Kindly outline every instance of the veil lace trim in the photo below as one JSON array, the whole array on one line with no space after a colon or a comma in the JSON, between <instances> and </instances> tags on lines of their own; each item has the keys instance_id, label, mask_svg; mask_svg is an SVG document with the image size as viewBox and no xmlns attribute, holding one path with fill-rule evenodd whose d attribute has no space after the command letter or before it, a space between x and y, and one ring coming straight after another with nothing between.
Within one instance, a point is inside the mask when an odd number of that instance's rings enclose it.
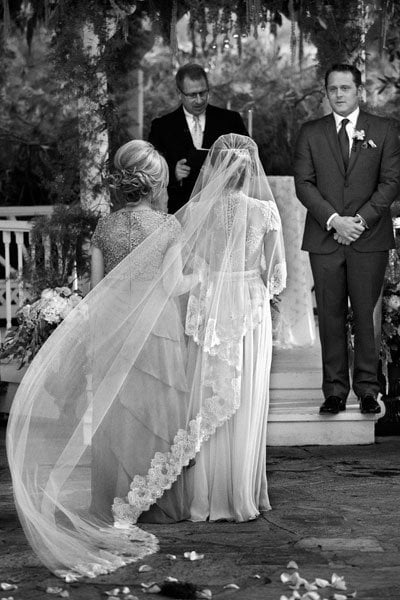
<instances>
[{"instance_id":1,"label":"veil lace trim","mask_svg":"<svg viewBox=\"0 0 400 600\"><path fill-rule=\"evenodd\" d=\"M130 486L130 490L126 499L115 498L112 509L116 526L121 527L129 526L135 523L142 512L146 511L176 481L182 470L195 456L203 443L209 439L211 435L231 417L240 406L241 372L231 364L218 360L217 356L209 355L208 375L204 382L204 386L211 387L213 394L203 401L200 412L189 422L188 429L179 429L174 438L170 451L165 453L157 452L151 462L151 466L146 476L135 476Z\"/></svg>"}]
</instances>

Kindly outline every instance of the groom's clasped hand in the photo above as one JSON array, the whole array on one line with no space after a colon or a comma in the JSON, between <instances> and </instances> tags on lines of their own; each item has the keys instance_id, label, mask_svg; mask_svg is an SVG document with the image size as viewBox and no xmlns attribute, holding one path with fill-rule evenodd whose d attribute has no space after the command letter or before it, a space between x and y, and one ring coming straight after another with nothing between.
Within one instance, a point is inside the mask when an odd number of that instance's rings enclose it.
<instances>
[{"instance_id":1,"label":"groom's clasped hand","mask_svg":"<svg viewBox=\"0 0 400 600\"><path fill-rule=\"evenodd\" d=\"M337 215L332 220L332 225L336 230L333 236L338 243L344 245L348 245L357 240L366 228L359 216L352 217L350 216L341 216Z\"/></svg>"}]
</instances>

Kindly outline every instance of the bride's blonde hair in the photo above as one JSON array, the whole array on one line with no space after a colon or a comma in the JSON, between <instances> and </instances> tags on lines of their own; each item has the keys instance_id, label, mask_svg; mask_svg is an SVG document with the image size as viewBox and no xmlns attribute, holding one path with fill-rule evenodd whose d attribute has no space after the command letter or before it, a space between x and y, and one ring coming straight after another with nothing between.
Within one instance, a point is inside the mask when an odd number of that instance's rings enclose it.
<instances>
[{"instance_id":1,"label":"bride's blonde hair","mask_svg":"<svg viewBox=\"0 0 400 600\"><path fill-rule=\"evenodd\" d=\"M120 147L117 151L114 158L114 164L116 171L111 177L111 185L121 192L126 202L138 204L145 198L149 196L152 205L158 206L158 200L160 193L168 184L169 175L168 166L165 160L158 152L151 143L143 140L131 140Z\"/></svg>"}]
</instances>

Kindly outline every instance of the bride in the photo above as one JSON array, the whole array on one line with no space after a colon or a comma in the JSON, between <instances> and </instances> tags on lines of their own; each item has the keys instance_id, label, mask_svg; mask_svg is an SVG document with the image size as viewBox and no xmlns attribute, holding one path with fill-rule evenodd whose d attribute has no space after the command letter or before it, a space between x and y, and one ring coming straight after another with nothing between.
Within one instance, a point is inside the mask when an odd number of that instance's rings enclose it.
<instances>
[{"instance_id":1,"label":"bride","mask_svg":"<svg viewBox=\"0 0 400 600\"><path fill-rule=\"evenodd\" d=\"M122 147L116 155L116 182L128 200L126 208L100 220L94 239L94 288L56 330L32 362L15 396L7 432L7 448L17 508L28 540L43 562L57 575L70 578L108 573L157 550L157 539L137 526L138 521L216 520L225 519L240 521L256 518L260 511L269 508L265 470L266 425L271 348L270 298L282 290L286 281L280 218L253 141L247 137L231 134L220 137L211 148L188 204L173 217L156 210L158 200L165 192L167 173L165 162L149 143L135 140Z\"/></svg>"}]
</instances>

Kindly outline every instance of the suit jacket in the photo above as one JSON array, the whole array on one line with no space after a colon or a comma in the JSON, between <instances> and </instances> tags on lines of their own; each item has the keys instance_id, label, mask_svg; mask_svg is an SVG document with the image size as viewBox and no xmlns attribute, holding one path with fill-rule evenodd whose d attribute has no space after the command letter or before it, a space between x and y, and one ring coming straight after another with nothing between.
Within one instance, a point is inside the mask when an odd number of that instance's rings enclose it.
<instances>
[{"instance_id":1,"label":"suit jacket","mask_svg":"<svg viewBox=\"0 0 400 600\"><path fill-rule=\"evenodd\" d=\"M354 216L359 213L365 220L368 227L352 247L359 251L381 251L394 247L394 241L390 206L400 192L400 152L399 131L397 125L391 120L360 111L356 129L366 131L364 140L353 141L348 168L346 173L341 155L335 121L333 114L304 124L300 131L296 146L294 167L296 192L299 199L307 209L307 214L302 248L310 252L326 254L335 251L340 246L333 238L333 231L326 231L326 223L330 216L336 212L342 216Z\"/></svg>"},{"instance_id":2,"label":"suit jacket","mask_svg":"<svg viewBox=\"0 0 400 600\"><path fill-rule=\"evenodd\" d=\"M169 197L168 206L169 212L174 212L186 203L189 198L207 153L203 151L197 151L193 143L182 106L174 111L152 121L149 140L165 158L168 164L170 177L168 192ZM206 107L206 119L203 140L203 148L208 150L220 135L230 133L249 135L239 113L211 105ZM180 183L175 179L175 168L177 161L185 157L191 167L190 175Z\"/></svg>"}]
</instances>

